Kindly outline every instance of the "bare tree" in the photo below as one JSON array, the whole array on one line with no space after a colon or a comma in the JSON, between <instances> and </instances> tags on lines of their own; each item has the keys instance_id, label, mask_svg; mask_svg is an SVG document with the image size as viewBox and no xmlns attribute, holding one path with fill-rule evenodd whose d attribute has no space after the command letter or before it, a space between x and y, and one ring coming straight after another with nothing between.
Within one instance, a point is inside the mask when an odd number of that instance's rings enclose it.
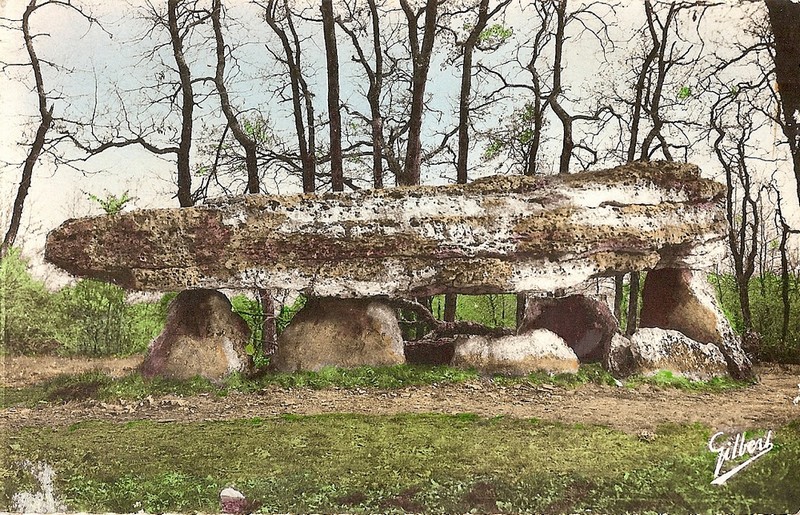
<instances>
[{"instance_id":1,"label":"bare tree","mask_svg":"<svg viewBox=\"0 0 800 515\"><path fill-rule=\"evenodd\" d=\"M422 126L425 104L425 92L428 79L428 74L437 30L436 25L439 4L439 0L426 0L424 7L419 9L414 9L407 0L399 0L407 21L409 43L411 51L412 67L411 107L408 125L408 140L406 148L405 165L403 174L398 179L398 185L419 185L422 159L422 144L421 140ZM419 34L420 20L424 15L422 41Z\"/></svg>"},{"instance_id":2,"label":"bare tree","mask_svg":"<svg viewBox=\"0 0 800 515\"><path fill-rule=\"evenodd\" d=\"M369 84L366 97L370 110L370 116L359 115L369 123L371 134L372 177L373 188L382 189L384 184L383 159L391 160L390 166L397 171L400 167L389 146L387 155L383 156L387 147L384 137L384 117L382 111L381 100L383 93L384 80L387 73L384 68L384 57L385 49L382 43L381 14L375 0L368 0L369 24L358 21L358 14L362 11L356 2L347 5L349 10L348 15L351 24L345 23L341 18L337 18L336 22L349 37L356 54L351 59L361 65L366 73ZM361 38L370 36L371 44L369 48L373 57L372 62L367 58L367 53L361 43ZM392 70L387 71L391 74Z\"/></svg>"},{"instance_id":3,"label":"bare tree","mask_svg":"<svg viewBox=\"0 0 800 515\"><path fill-rule=\"evenodd\" d=\"M489 39L490 35L485 34L485 30L489 21L504 10L511 0L504 0L500 2L489 12L489 0L480 0L477 9L477 17L463 42L457 42L461 55L461 79L459 95L458 126L458 144L456 168L457 172L457 183L466 184L468 180L468 158L470 150L470 132L472 105L474 100L472 92L473 75L475 72L473 68L473 57L476 49L480 48L483 39ZM474 9L472 4L467 8Z\"/></svg>"},{"instance_id":4,"label":"bare tree","mask_svg":"<svg viewBox=\"0 0 800 515\"><path fill-rule=\"evenodd\" d=\"M265 21L279 39L282 50L282 54L267 47L268 52L285 67L289 73L289 82L294 121L300 157L303 192L313 192L316 188L316 125L314 114L313 98L308 84L303 73L302 65L300 37L294 23L292 11L287 0L280 1L270 0L265 3L254 2L263 8Z\"/></svg>"},{"instance_id":5,"label":"bare tree","mask_svg":"<svg viewBox=\"0 0 800 515\"><path fill-rule=\"evenodd\" d=\"M48 135L53 125L55 105L51 99L51 95L45 85L42 71L43 65L55 66L54 64L40 58L37 54L34 41L38 34L34 33L31 28L31 17L41 8L50 6L63 8L77 14L91 25L97 24L97 20L85 13L81 7L70 3L56 0L30 0L25 9L20 20L1 18L4 23L12 26L16 30L21 31L28 58L27 63L3 63L3 69L18 66L30 67L34 81L34 88L37 98L38 121L34 137L28 148L28 152L22 167L21 177L12 208L9 224L0 247L0 260L8 254L18 235L25 203L38 161L50 141Z\"/></svg>"},{"instance_id":6,"label":"bare tree","mask_svg":"<svg viewBox=\"0 0 800 515\"><path fill-rule=\"evenodd\" d=\"M211 14L211 19L214 33L215 43L216 65L214 79L214 83L220 99L220 105L228 125L236 140L245 152L245 165L247 173L247 183L246 192L251 193L260 193L260 183L258 167L258 145L253 135L248 133L239 121L239 115L232 105L225 79L226 62L228 58L221 20L222 16L222 0L213 0Z\"/></svg>"},{"instance_id":7,"label":"bare tree","mask_svg":"<svg viewBox=\"0 0 800 515\"><path fill-rule=\"evenodd\" d=\"M781 127L788 141L797 185L797 196L800 201L800 40L797 34L797 29L800 24L800 4L789 0L764 0L768 9L770 22L774 38L774 55L775 71L781 103L782 120Z\"/></svg>"},{"instance_id":8,"label":"bare tree","mask_svg":"<svg viewBox=\"0 0 800 515\"><path fill-rule=\"evenodd\" d=\"M328 85L328 110L329 114L331 174L332 187L333 191L343 191L342 137L341 130L341 119L339 95L339 61L336 37L336 25L332 0L322 0L321 7L326 54L326 62Z\"/></svg>"}]
</instances>

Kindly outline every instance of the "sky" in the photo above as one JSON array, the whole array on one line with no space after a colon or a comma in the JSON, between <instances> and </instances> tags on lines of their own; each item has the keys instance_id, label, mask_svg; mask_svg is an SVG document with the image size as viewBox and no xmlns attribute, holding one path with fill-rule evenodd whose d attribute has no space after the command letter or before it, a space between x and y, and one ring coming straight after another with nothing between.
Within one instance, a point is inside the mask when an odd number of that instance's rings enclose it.
<instances>
[{"instance_id":1,"label":"sky","mask_svg":"<svg viewBox=\"0 0 800 515\"><path fill-rule=\"evenodd\" d=\"M137 41L142 26L132 17L134 0L88 0L80 3L102 20L113 38L97 27L93 27L67 9L46 6L36 14L33 28L42 35L36 39L38 56L61 64L73 71L69 74L48 72L45 79L57 91L62 91L71 99L73 109L85 110L91 106L97 90L97 109L102 112L103 102L114 103L113 88L136 89L154 72L141 58L142 53L153 41ZM61 165L57 170L45 160L38 165L26 205L20 242L28 256L39 262L45 233L68 218L102 213L98 206L88 199L88 195L119 195L126 191L135 198L132 208L177 207L172 179L174 164L137 148L128 148L106 153L78 165L80 170ZM18 145L27 141L31 133L30 116L35 113L35 99L30 90L31 80L27 68L9 68L0 78L0 160L9 164L0 169L0 220L3 230L19 178L19 164L24 158L27 147ZM248 107L255 108L266 102L275 110L272 119L277 131L292 131L287 106L276 105L267 95L268 87L260 59L265 45L272 44L263 33L254 33L245 25L231 32L231 40L242 44L239 89L233 93ZM589 38L583 38L580 50L572 49L566 59L565 81L576 95L590 95L599 80L596 48ZM458 81L454 71L434 63L431 68L433 78L429 83L429 92L441 110L452 110ZM619 26L614 29L621 41L640 23L641 5L636 2L623 2L618 9ZM6 63L24 60L21 33L0 29L0 55ZM733 22L739 25L744 14L732 3L714 12L720 27L718 37L723 38ZM28 1L0 0L0 14L7 19L19 18ZM324 79L323 49L311 45L306 49L310 67L317 69L317 82ZM258 16L252 5L242 0L228 2L233 18ZM792 176L787 169L781 172L786 198L794 200ZM709 156L698 156L697 163L713 177L715 165ZM361 95L353 86L342 91L343 98L357 102ZM319 86L318 113L324 112L324 88ZM50 278L55 276L53 270L39 267L37 274ZM289 193L295 186L273 187L272 192ZM194 64L196 71L211 67L199 58ZM346 53L340 57L345 75L350 65ZM767 151L775 145L767 134L763 144ZM796 226L800 224L798 209L792 209L792 216ZM202 108L213 112L213 98ZM551 126L555 138L561 137L557 126ZM67 111L69 107L60 101L56 107ZM513 13L507 23L514 24ZM509 113L497 112L499 118Z\"/></svg>"}]
</instances>

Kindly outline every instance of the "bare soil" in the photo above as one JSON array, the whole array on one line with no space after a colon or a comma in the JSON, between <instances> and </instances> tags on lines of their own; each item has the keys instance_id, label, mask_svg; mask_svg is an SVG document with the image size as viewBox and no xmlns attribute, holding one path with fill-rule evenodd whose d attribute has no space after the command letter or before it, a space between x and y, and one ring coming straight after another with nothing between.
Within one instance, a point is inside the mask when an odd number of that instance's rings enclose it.
<instances>
[{"instance_id":1,"label":"bare soil","mask_svg":"<svg viewBox=\"0 0 800 515\"><path fill-rule=\"evenodd\" d=\"M226 396L204 394L188 397L169 396L111 403L89 400L42 404L34 408L15 407L0 410L0 429L25 426L62 426L88 420L109 420L113 421L150 420L161 422L209 421L291 414L306 415L330 413L354 413L376 415L389 415L403 413L472 413L482 416L509 416L567 423L600 424L631 433L653 430L665 423L700 423L720 431L773 428L800 418L800 403L793 402L800 394L800 366L760 365L757 369L761 382L750 387L718 393L698 392L644 385L632 388L588 384L572 389L549 385L533 386L524 385L498 386L487 379L458 384L435 385L388 390L372 389L287 389L275 386L250 394L232 393ZM6 357L1 382L3 386L20 387L37 383L59 374L100 370L113 376L125 375L136 367L141 357L94 360L47 357Z\"/></svg>"}]
</instances>

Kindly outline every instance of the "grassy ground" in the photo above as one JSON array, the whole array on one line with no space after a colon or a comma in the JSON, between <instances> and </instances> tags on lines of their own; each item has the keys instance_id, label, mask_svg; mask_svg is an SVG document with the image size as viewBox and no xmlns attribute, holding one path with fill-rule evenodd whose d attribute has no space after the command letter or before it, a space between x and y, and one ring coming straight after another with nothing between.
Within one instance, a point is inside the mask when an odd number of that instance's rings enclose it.
<instances>
[{"instance_id":1,"label":"grassy ground","mask_svg":"<svg viewBox=\"0 0 800 515\"><path fill-rule=\"evenodd\" d=\"M31 406L43 401L59 402L80 399L95 399L109 401L120 399L143 399L149 395L214 393L222 396L231 391L254 392L272 384L287 388L379 388L388 389L422 385L459 383L481 378L476 372L444 366L422 366L400 365L391 367L364 367L349 369L326 368L319 372L305 372L289 374L266 374L257 378L245 378L235 375L218 385L200 377L190 381L173 381L161 379L144 380L138 372L116 380L100 372L91 372L75 375L64 375L40 384L19 388L1 388L0 393L0 407L19 405ZM543 373L534 373L524 377L493 376L491 380L500 385L523 384L533 385L550 384L566 387L573 387L588 383L615 385L615 379L596 364L582 365L577 374L561 374L553 376ZM665 371L650 377L633 377L623 383L629 387L646 384L695 390L714 391L743 387L749 384L725 378L693 382Z\"/></svg>"},{"instance_id":2,"label":"grassy ground","mask_svg":"<svg viewBox=\"0 0 800 515\"><path fill-rule=\"evenodd\" d=\"M5 484L0 509L8 509L13 489L35 489L33 480L19 465L24 460L47 462L56 470L56 494L70 509L120 512L218 510L218 493L224 486L235 486L269 512L480 512L646 512L795 512L800 506L797 478L800 474L800 423L776 429L776 448L721 487L711 485L715 456L705 448L711 431L700 426L662 427L650 441L601 427L544 423L534 420L437 415L361 416L343 414L305 417L289 416L221 422L161 424L147 421L129 423L87 422L61 429L25 428L0 437L7 454L0 470Z\"/></svg>"}]
</instances>

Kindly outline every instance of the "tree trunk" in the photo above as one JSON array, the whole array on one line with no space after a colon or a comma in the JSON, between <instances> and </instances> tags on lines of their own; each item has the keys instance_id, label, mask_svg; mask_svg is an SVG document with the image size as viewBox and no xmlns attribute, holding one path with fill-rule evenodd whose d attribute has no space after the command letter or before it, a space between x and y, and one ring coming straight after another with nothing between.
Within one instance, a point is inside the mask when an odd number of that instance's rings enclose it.
<instances>
[{"instance_id":1,"label":"tree trunk","mask_svg":"<svg viewBox=\"0 0 800 515\"><path fill-rule=\"evenodd\" d=\"M221 23L222 0L214 0L212 7L212 23L215 36L216 70L214 80L220 99L220 105L229 126L235 138L245 152L245 161L247 173L247 193L256 194L260 193L260 180L258 172L257 151L257 143L242 127L230 102L229 94L224 80L225 66L225 43Z\"/></svg>"},{"instance_id":2,"label":"tree trunk","mask_svg":"<svg viewBox=\"0 0 800 515\"><path fill-rule=\"evenodd\" d=\"M624 274L617 274L614 278L614 284L615 288L614 297L614 315L616 319L618 324L621 324L622 304L624 293Z\"/></svg>"},{"instance_id":3,"label":"tree trunk","mask_svg":"<svg viewBox=\"0 0 800 515\"><path fill-rule=\"evenodd\" d=\"M443 318L445 322L453 322L456 320L457 302L457 294L448 293L450 294L445 294L445 301L444 314Z\"/></svg>"},{"instance_id":4,"label":"tree trunk","mask_svg":"<svg viewBox=\"0 0 800 515\"><path fill-rule=\"evenodd\" d=\"M191 72L184 55L183 48L183 40L178 23L178 7L183 0L168 0L168 25L173 55L179 73L181 97L181 126L180 137L177 154L177 184L178 188L177 197L181 207L191 207L194 203L191 188L192 179L191 177L190 158L193 128L193 117L194 99Z\"/></svg>"},{"instance_id":5,"label":"tree trunk","mask_svg":"<svg viewBox=\"0 0 800 515\"><path fill-rule=\"evenodd\" d=\"M316 166L313 138L314 133L313 126L309 125L308 130L308 140L306 136L306 125L303 114L303 100L305 96L306 117L313 125L313 110L307 86L304 81L300 64L300 53L299 42L291 21L291 15L287 0L283 2L288 25L293 37L293 42L289 40L287 33L279 23L275 15L277 7L275 0L270 0L266 6L264 19L280 40L285 54L285 61L289 74L293 115L302 170L302 186L304 192L313 192L316 188L315 180Z\"/></svg>"},{"instance_id":6,"label":"tree trunk","mask_svg":"<svg viewBox=\"0 0 800 515\"><path fill-rule=\"evenodd\" d=\"M31 0L23 15L22 22L22 28L24 40L29 59L34 75L36 92L38 99L39 124L34 138L23 166L21 178L13 205L9 225L0 248L0 259L5 258L14 244L20 228L24 206L32 180L34 168L43 149L46 141L46 136L52 124L53 107L47 105L47 100L40 63L33 44L33 36L30 32L30 16L37 7L36 0Z\"/></svg>"},{"instance_id":7,"label":"tree trunk","mask_svg":"<svg viewBox=\"0 0 800 515\"><path fill-rule=\"evenodd\" d=\"M322 0L321 7L326 54L328 89L328 97L327 101L329 114L331 173L332 187L333 191L343 191L343 174L341 128L341 118L339 102L340 89L339 82L339 71L338 52L335 31L335 23L332 0Z\"/></svg>"},{"instance_id":8,"label":"tree trunk","mask_svg":"<svg viewBox=\"0 0 800 515\"><path fill-rule=\"evenodd\" d=\"M525 316L527 304L527 293L518 293L516 296L516 326L517 332L522 325Z\"/></svg>"},{"instance_id":9,"label":"tree trunk","mask_svg":"<svg viewBox=\"0 0 800 515\"><path fill-rule=\"evenodd\" d=\"M631 272L630 277L630 284L628 310L626 333L629 336L633 335L638 327L638 303L640 280L640 272Z\"/></svg>"},{"instance_id":10,"label":"tree trunk","mask_svg":"<svg viewBox=\"0 0 800 515\"><path fill-rule=\"evenodd\" d=\"M438 0L427 0L424 9L425 18L423 38L421 46L419 41L417 16L407 0L401 0L400 2L407 19L413 67L411 107L408 126L408 138L404 171L398 181L398 185L418 185L420 181L422 152L421 141L422 120L425 106L425 93L430 63L436 31Z\"/></svg>"},{"instance_id":11,"label":"tree trunk","mask_svg":"<svg viewBox=\"0 0 800 515\"><path fill-rule=\"evenodd\" d=\"M800 38L798 38L798 27L800 27L800 4L789 0L765 0L774 37L775 45L774 53L775 71L781 103L783 120L782 129L787 139L792 157L797 189L797 196L800 201Z\"/></svg>"},{"instance_id":12,"label":"tree trunk","mask_svg":"<svg viewBox=\"0 0 800 515\"><path fill-rule=\"evenodd\" d=\"M257 298L261 308L262 316L261 328L262 332L262 347L264 355L268 356L273 354L277 346L277 330L275 316L275 306L273 297L270 291L265 289L257 289Z\"/></svg>"}]
</instances>

